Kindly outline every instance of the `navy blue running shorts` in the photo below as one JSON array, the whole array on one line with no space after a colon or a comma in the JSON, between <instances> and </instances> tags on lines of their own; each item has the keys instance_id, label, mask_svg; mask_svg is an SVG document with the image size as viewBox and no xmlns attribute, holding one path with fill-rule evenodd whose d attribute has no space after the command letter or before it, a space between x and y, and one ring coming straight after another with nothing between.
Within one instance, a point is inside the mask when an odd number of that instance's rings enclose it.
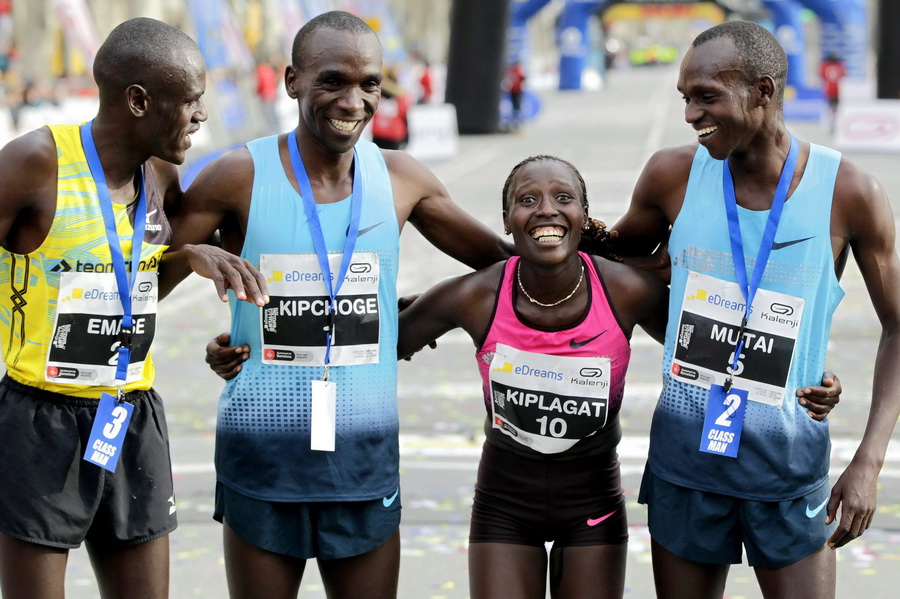
<instances>
[{"instance_id":1,"label":"navy blue running shorts","mask_svg":"<svg viewBox=\"0 0 900 599\"><path fill-rule=\"evenodd\" d=\"M389 496L369 501L335 502L272 502L249 497L217 481L214 519L225 523L243 540L268 551L300 559L338 559L367 553L386 543L399 529L401 508L399 488Z\"/></svg>"},{"instance_id":2,"label":"navy blue running shorts","mask_svg":"<svg viewBox=\"0 0 900 599\"><path fill-rule=\"evenodd\" d=\"M621 485L618 459L615 451L569 459L540 455L533 458L495 446L487 440L484 445L476 483L469 539L470 544L494 542L543 547L546 542L553 541L556 547L624 544L629 540L624 495Z\"/></svg>"},{"instance_id":3,"label":"navy blue running shorts","mask_svg":"<svg viewBox=\"0 0 900 599\"><path fill-rule=\"evenodd\" d=\"M718 564L734 564L742 562L742 544L747 556L749 565L756 568L777 569L791 565L811 555L824 546L838 524L825 525L826 505L831 496L827 482L805 496L781 502L756 501L690 489L671 484L652 474L646 467L639 495L639 502L648 506L648 524L651 537L676 556L694 562Z\"/></svg>"},{"instance_id":4,"label":"navy blue running shorts","mask_svg":"<svg viewBox=\"0 0 900 599\"><path fill-rule=\"evenodd\" d=\"M12 538L57 548L76 548L85 540L97 547L113 548L140 544L171 533L177 525L168 438L162 401L154 390L129 392L124 397L134 408L115 473L83 460L99 399L71 397L24 385L6 376L0 382L0 504L0 532Z\"/></svg>"}]
</instances>

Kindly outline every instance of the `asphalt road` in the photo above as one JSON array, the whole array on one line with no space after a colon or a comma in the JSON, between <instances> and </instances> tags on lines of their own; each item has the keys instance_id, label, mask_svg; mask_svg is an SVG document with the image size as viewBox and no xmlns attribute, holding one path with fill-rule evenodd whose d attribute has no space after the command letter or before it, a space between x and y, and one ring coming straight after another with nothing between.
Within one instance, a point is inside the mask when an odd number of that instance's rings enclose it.
<instances>
[{"instance_id":1,"label":"asphalt road","mask_svg":"<svg viewBox=\"0 0 900 599\"><path fill-rule=\"evenodd\" d=\"M555 154L578 165L587 183L592 215L613 224L623 212L640 169L655 149L690 142L694 135L684 121L673 68L648 68L612 74L603 90L577 93L541 92L544 109L536 121L513 134L463 137L457 158L431 165L458 203L500 232L500 188L512 166L529 154ZM471 342L459 332L442 338L436 351L424 352L400 366L401 461L403 493L402 555L400 597L412 599L467 599L467 524L482 434L483 409ZM180 528L171 536L172 598L227 597L219 525L212 520L214 473L212 462L216 403L221 384L206 368L202 357L205 342L228 327L228 310L216 300L211 283L192 277L163 303L155 352L158 365L157 387L166 401L171 437ZM846 393L831 419L834 447L831 472L837 476L850 459L865 426L879 326L856 268L849 266L842 282L847 294L835 317L828 362L840 375ZM650 417L659 390L661 349L641 332L636 332L622 416L625 437L619 450L631 529L626 597L653 597L648 538L643 507L635 502L644 464ZM900 558L900 446L893 444L881 477L878 514L866 535L838 551L838 597L894 598L900 581L900 570L893 567ZM399 290L403 294L416 292L466 269L435 250L410 227L403 235ZM900 172L897 155L852 155L853 159L877 175L891 197L896 216L900 199ZM98 596L84 549L72 552L67 581L67 596L76 599ZM751 569L733 567L726 592L731 599L760 597ZM816 123L792 123L792 129L800 137L828 145L828 131ZM300 596L310 599L325 597L314 563L309 565Z\"/></svg>"}]
</instances>

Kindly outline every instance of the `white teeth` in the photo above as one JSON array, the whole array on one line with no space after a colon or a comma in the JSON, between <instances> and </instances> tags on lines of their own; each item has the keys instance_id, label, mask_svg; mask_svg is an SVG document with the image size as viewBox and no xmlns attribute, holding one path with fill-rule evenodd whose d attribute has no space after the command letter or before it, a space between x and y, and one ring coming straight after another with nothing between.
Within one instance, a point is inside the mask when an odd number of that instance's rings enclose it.
<instances>
[{"instance_id":1,"label":"white teeth","mask_svg":"<svg viewBox=\"0 0 900 599\"><path fill-rule=\"evenodd\" d=\"M359 121L343 121L335 119L329 119L330 123L335 127L340 130L346 132L350 132L355 128Z\"/></svg>"},{"instance_id":2,"label":"white teeth","mask_svg":"<svg viewBox=\"0 0 900 599\"><path fill-rule=\"evenodd\" d=\"M698 130L697 129L697 133L698 137L704 137L712 133L718 129L718 127L716 126L710 126L712 127L708 127Z\"/></svg>"},{"instance_id":3,"label":"white teeth","mask_svg":"<svg viewBox=\"0 0 900 599\"><path fill-rule=\"evenodd\" d=\"M562 227L550 226L534 228L530 233L531 237L540 242L553 242L561 240L565 232Z\"/></svg>"}]
</instances>

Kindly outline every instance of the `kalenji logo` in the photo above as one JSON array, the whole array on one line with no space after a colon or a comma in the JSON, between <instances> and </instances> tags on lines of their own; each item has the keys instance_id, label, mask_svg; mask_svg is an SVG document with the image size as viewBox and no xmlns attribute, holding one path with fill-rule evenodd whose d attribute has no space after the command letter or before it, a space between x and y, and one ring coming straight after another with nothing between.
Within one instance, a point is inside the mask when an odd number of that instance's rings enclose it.
<instances>
[{"instance_id":1,"label":"kalenji logo","mask_svg":"<svg viewBox=\"0 0 900 599\"><path fill-rule=\"evenodd\" d=\"M776 303L771 303L771 309L774 313L786 316L791 316L794 312L793 307L784 304Z\"/></svg>"},{"instance_id":2,"label":"kalenji logo","mask_svg":"<svg viewBox=\"0 0 900 599\"><path fill-rule=\"evenodd\" d=\"M603 376L603 370L600 368L586 367L581 369L579 373L581 377L590 378L595 378Z\"/></svg>"},{"instance_id":3,"label":"kalenji logo","mask_svg":"<svg viewBox=\"0 0 900 599\"><path fill-rule=\"evenodd\" d=\"M371 265L364 263L352 263L349 267L349 271L354 274L362 274L367 273L371 271Z\"/></svg>"}]
</instances>

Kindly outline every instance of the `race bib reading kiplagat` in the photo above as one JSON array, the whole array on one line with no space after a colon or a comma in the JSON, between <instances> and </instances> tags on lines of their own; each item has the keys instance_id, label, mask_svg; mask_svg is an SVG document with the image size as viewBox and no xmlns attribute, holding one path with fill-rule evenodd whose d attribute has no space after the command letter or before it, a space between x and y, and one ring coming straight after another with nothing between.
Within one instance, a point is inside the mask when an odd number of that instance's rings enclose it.
<instances>
[{"instance_id":1,"label":"race bib reading kiplagat","mask_svg":"<svg viewBox=\"0 0 900 599\"><path fill-rule=\"evenodd\" d=\"M514 440L541 453L549 454L562 452L604 427L607 421L610 380L610 358L557 356L532 353L497 343L489 372L492 403L492 425Z\"/></svg>"}]
</instances>

